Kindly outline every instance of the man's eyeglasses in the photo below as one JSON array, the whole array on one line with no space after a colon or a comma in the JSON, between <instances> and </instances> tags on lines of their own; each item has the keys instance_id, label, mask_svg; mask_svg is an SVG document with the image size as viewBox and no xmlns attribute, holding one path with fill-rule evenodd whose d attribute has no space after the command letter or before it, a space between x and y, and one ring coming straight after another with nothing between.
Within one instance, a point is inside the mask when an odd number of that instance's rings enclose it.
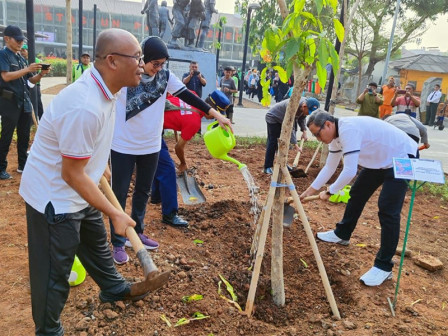
<instances>
[{"instance_id":1,"label":"man's eyeglasses","mask_svg":"<svg viewBox=\"0 0 448 336\"><path fill-rule=\"evenodd\" d=\"M316 133L312 133L314 137L315 136L317 138L321 137L320 136L320 134L322 130L325 126L325 123L323 123L320 127L318 131Z\"/></svg>"},{"instance_id":2,"label":"man's eyeglasses","mask_svg":"<svg viewBox=\"0 0 448 336\"><path fill-rule=\"evenodd\" d=\"M128 55L115 52L109 54L104 57L105 58L109 55L113 55L120 56L124 57L133 58L140 64L140 62L143 62L143 55Z\"/></svg>"},{"instance_id":3,"label":"man's eyeglasses","mask_svg":"<svg viewBox=\"0 0 448 336\"><path fill-rule=\"evenodd\" d=\"M163 67L166 63L166 61L162 62L158 62L150 61L150 62L154 68L163 68Z\"/></svg>"}]
</instances>

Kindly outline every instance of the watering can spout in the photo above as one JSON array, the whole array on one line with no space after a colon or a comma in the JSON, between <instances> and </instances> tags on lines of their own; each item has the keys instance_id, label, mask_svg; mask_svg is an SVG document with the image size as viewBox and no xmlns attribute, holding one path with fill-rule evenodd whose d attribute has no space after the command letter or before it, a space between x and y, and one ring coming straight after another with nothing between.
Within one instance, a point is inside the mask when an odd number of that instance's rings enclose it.
<instances>
[{"instance_id":1,"label":"watering can spout","mask_svg":"<svg viewBox=\"0 0 448 336\"><path fill-rule=\"evenodd\" d=\"M218 158L222 160L223 160L236 164L240 170L245 167L246 167L246 165L242 163L231 157L230 157L226 154L223 155Z\"/></svg>"}]
</instances>

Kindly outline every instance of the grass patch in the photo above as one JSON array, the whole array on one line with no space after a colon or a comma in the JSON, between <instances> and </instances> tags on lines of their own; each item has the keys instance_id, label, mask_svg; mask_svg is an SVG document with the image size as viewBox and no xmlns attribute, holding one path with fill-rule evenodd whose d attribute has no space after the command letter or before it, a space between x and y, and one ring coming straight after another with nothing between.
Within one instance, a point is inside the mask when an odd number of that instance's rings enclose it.
<instances>
[{"instance_id":1,"label":"grass patch","mask_svg":"<svg viewBox=\"0 0 448 336\"><path fill-rule=\"evenodd\" d=\"M448 181L446 181L445 184L427 183L424 184L421 189L423 191L440 198L445 201L448 201Z\"/></svg>"}]
</instances>

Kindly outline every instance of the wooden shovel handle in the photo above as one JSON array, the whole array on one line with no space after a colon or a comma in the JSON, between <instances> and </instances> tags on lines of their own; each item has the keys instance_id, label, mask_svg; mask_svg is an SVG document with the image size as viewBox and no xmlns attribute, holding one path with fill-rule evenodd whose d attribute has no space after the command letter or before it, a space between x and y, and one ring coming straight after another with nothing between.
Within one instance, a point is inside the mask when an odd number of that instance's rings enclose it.
<instances>
[{"instance_id":1,"label":"wooden shovel handle","mask_svg":"<svg viewBox=\"0 0 448 336\"><path fill-rule=\"evenodd\" d=\"M121 206L111 188L108 182L104 176L102 176L100 181L100 185L106 197L112 204L116 209L123 211ZM125 233L127 238L129 239L135 252L136 253L142 249L144 249L144 247L134 228L130 226L128 226Z\"/></svg>"},{"instance_id":2,"label":"wooden shovel handle","mask_svg":"<svg viewBox=\"0 0 448 336\"><path fill-rule=\"evenodd\" d=\"M310 201L312 200L316 200L320 198L319 195L312 195L314 196L309 196L304 198L303 200L302 198L302 202Z\"/></svg>"},{"instance_id":3,"label":"wooden shovel handle","mask_svg":"<svg viewBox=\"0 0 448 336\"><path fill-rule=\"evenodd\" d=\"M293 163L293 167L297 167L302 151L304 143L304 139L302 138L300 143L299 150L295 158Z\"/></svg>"}]
</instances>

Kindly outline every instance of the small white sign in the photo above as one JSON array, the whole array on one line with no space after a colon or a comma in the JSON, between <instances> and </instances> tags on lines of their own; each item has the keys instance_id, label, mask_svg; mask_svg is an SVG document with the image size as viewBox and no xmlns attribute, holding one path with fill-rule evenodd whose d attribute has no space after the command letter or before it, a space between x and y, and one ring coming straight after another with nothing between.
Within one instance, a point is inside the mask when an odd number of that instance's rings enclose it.
<instances>
[{"instance_id":1,"label":"small white sign","mask_svg":"<svg viewBox=\"0 0 448 336\"><path fill-rule=\"evenodd\" d=\"M398 158L393 158L394 172L395 178L411 180L415 180L436 183L444 184L445 180L444 173L442 167L441 162L436 160L422 159Z\"/></svg>"}]
</instances>

